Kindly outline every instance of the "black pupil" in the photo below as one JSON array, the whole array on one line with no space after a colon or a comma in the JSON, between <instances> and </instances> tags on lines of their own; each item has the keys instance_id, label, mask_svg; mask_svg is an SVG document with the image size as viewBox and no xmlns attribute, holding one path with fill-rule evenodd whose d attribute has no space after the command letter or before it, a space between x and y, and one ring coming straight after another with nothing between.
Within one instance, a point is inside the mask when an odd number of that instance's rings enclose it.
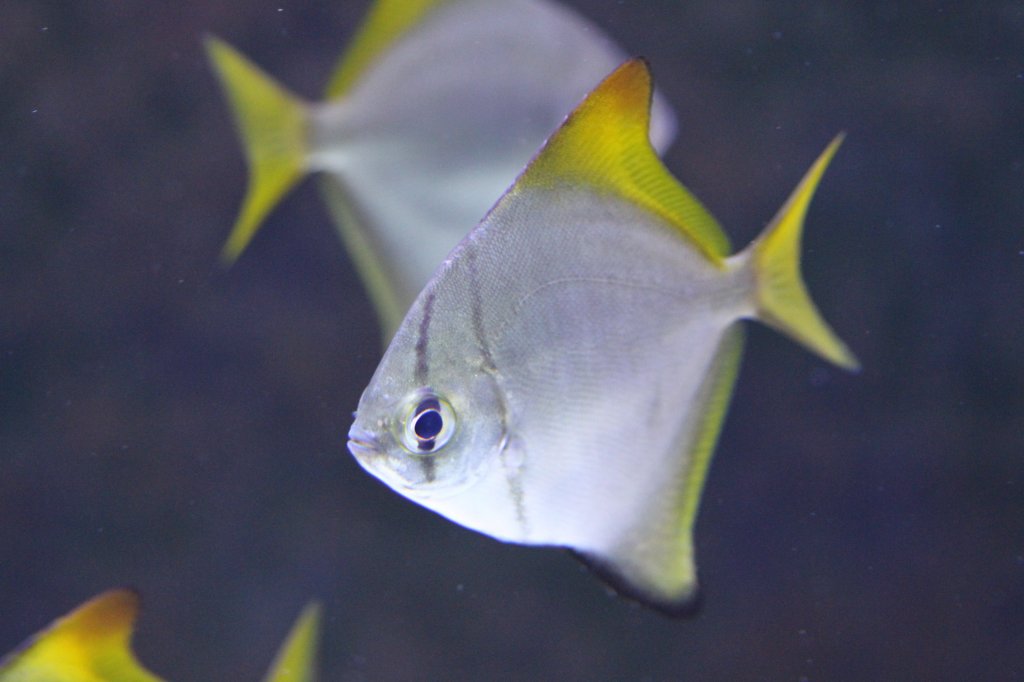
<instances>
[{"instance_id":1,"label":"black pupil","mask_svg":"<svg viewBox=\"0 0 1024 682\"><path fill-rule=\"evenodd\" d=\"M420 413L417 417L414 426L414 432L419 440L426 441L435 439L441 431L443 427L443 419L440 413L435 409L430 408Z\"/></svg>"}]
</instances>

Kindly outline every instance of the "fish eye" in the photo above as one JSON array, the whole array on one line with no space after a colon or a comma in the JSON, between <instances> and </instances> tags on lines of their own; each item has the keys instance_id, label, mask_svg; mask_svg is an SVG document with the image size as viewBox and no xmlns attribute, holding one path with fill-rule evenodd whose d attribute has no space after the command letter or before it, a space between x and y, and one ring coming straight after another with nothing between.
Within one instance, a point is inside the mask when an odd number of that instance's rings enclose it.
<instances>
[{"instance_id":1,"label":"fish eye","mask_svg":"<svg viewBox=\"0 0 1024 682\"><path fill-rule=\"evenodd\" d=\"M411 452L419 454L427 454L435 452L446 444L453 433L455 424L455 415L448 403L434 394L420 394L413 399L410 410L406 418L403 436L404 445Z\"/></svg>"}]
</instances>

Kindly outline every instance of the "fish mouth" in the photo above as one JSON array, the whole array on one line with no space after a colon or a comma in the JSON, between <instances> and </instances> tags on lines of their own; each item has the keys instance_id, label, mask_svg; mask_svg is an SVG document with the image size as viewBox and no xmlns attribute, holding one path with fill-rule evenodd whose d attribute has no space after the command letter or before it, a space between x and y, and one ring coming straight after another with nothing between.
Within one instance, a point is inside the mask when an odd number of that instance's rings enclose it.
<instances>
[{"instance_id":1,"label":"fish mouth","mask_svg":"<svg viewBox=\"0 0 1024 682\"><path fill-rule=\"evenodd\" d=\"M380 445L376 438L367 434L359 432L350 432L347 444L348 449L353 456L362 461L370 460L381 453Z\"/></svg>"},{"instance_id":2,"label":"fish mouth","mask_svg":"<svg viewBox=\"0 0 1024 682\"><path fill-rule=\"evenodd\" d=\"M394 468L393 463L386 450L375 436L359 431L354 430L349 433L347 445L349 451L364 470L390 487L406 494L415 488Z\"/></svg>"},{"instance_id":3,"label":"fish mouth","mask_svg":"<svg viewBox=\"0 0 1024 682\"><path fill-rule=\"evenodd\" d=\"M393 457L378 437L363 431L354 429L349 432L347 446L349 451L363 469L392 488L406 495L421 494L424 487L431 487L430 482L420 474L419 459Z\"/></svg>"}]
</instances>

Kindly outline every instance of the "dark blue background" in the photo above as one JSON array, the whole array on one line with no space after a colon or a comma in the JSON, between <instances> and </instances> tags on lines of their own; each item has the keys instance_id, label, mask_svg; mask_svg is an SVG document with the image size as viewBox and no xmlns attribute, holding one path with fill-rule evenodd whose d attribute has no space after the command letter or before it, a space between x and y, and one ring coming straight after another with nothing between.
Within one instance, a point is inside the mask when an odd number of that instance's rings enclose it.
<instances>
[{"instance_id":1,"label":"dark blue background","mask_svg":"<svg viewBox=\"0 0 1024 682\"><path fill-rule=\"evenodd\" d=\"M841 129L849 133L808 215L804 270L816 301L865 364L861 375L844 375L760 326L753 329L733 404L708 482L696 533L705 606L698 618L677 623L612 597L563 551L510 547L466 531L398 497L364 473L344 450L349 416L380 355L375 317L311 181L283 202L236 267L222 272L215 260L242 195L246 171L227 111L200 44L205 32L220 34L305 97L317 97L367 2L50 2L7 0L0 13L0 653L89 596L116 585L135 585L145 600L135 644L144 662L170 680L258 680L301 606L312 597L324 600L323 679L1010 680L1024 674L1024 3L569 1L652 64L658 84L678 111L681 129L666 163L711 208L739 247L758 233L829 139Z\"/></svg>"}]
</instances>

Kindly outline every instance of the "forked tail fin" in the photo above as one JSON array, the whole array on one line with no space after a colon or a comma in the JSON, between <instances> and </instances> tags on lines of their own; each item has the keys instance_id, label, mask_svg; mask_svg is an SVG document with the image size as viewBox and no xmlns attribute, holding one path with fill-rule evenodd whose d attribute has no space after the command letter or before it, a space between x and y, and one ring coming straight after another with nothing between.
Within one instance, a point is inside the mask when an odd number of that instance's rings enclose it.
<instances>
[{"instance_id":1,"label":"forked tail fin","mask_svg":"<svg viewBox=\"0 0 1024 682\"><path fill-rule=\"evenodd\" d=\"M816 188L825 170L843 139L841 133L824 150L766 229L749 248L756 280L757 319L786 334L823 358L847 370L858 370L859 366L857 359L826 323L816 308L807 291L800 272L801 239L806 211Z\"/></svg>"},{"instance_id":2,"label":"forked tail fin","mask_svg":"<svg viewBox=\"0 0 1024 682\"><path fill-rule=\"evenodd\" d=\"M233 109L236 124L244 146L249 170L249 185L239 215L231 233L221 252L221 258L227 264L233 263L249 243L268 213L305 174L307 153L307 110L304 103L285 90L251 62L226 43L214 37L207 37L205 42L207 51Z\"/></svg>"}]
</instances>

